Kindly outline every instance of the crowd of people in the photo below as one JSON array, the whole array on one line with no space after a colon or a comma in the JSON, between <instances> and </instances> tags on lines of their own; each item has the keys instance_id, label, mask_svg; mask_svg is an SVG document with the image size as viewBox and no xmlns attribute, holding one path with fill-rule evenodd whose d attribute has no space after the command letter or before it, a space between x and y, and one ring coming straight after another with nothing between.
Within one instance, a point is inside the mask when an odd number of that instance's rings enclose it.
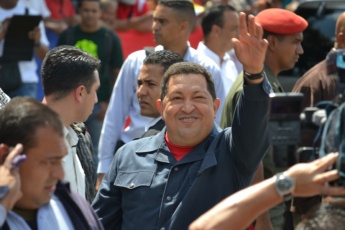
<instances>
[{"instance_id":1,"label":"crowd of people","mask_svg":"<svg viewBox=\"0 0 345 230\"><path fill-rule=\"evenodd\" d=\"M244 229L248 228L281 230L300 229L337 229L345 227L344 200L336 196L345 194L345 187L330 186L329 182L339 179L338 170L327 170L337 161L338 153L331 153L310 163L297 164L289 168L277 168L272 159L283 147L270 145L268 128L271 93L285 92L278 78L280 72L293 68L302 52L303 31L308 27L308 22L291 10L299 1L267 0L248 1L134 0L0 0L0 76L14 76L14 68L19 77L16 88L7 88L8 84L0 79L0 229ZM337 80L327 78L327 58L307 72L296 84L293 91L304 93L303 106L314 106L318 101L334 99ZM8 34L11 29L11 18L19 15L26 16L41 15L42 19L34 28L27 31L26 43L33 51L30 59L8 59ZM131 43L147 38L144 34L150 34L152 40L129 54L124 51L124 33L135 35ZM336 38L333 51L344 48L345 13L342 13L335 24ZM327 222L317 221L324 212L335 213L327 216ZM304 212L291 214L290 210L302 208ZM198 27L203 35L198 37Z\"/></svg>"}]
</instances>

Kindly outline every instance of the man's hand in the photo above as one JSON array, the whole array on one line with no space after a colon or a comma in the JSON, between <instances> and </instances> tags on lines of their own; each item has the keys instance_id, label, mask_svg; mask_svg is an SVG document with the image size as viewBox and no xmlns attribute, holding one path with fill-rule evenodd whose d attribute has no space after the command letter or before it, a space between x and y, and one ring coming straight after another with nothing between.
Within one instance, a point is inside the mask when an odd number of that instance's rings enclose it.
<instances>
[{"instance_id":1,"label":"man's hand","mask_svg":"<svg viewBox=\"0 0 345 230\"><path fill-rule=\"evenodd\" d=\"M328 182L333 181L339 178L338 170L325 171L337 161L338 154L334 153L330 153L324 157L316 160L310 163L304 163L296 164L286 171L285 173L296 180L296 186L293 192L293 195L299 197L308 197L320 194L323 195L339 195L345 193L345 187L332 187L328 185Z\"/></svg>"},{"instance_id":2,"label":"man's hand","mask_svg":"<svg viewBox=\"0 0 345 230\"><path fill-rule=\"evenodd\" d=\"M34 43L36 46L40 44L41 32L39 28L40 27L35 27L34 29L30 31L28 35L30 40L31 38L34 42Z\"/></svg>"},{"instance_id":3,"label":"man's hand","mask_svg":"<svg viewBox=\"0 0 345 230\"><path fill-rule=\"evenodd\" d=\"M239 39L232 38L232 40L236 54L239 60L243 65L243 70L251 74L255 74L260 73L263 69L263 64L265 59L266 51L268 46L268 42L266 39L262 39L263 34L263 30L260 25L255 23L253 14L248 16L248 26L246 20L246 14L242 12L240 14L240 32Z\"/></svg>"},{"instance_id":4,"label":"man's hand","mask_svg":"<svg viewBox=\"0 0 345 230\"><path fill-rule=\"evenodd\" d=\"M12 162L16 156L17 156L22 152L23 148L22 144L17 144L15 148L12 150L10 152L7 156L4 162L0 167L0 186L8 186L9 188L9 192L4 198L0 200L0 204L8 211L12 209L15 203L21 198L22 194L21 190L20 189L20 179L19 175L18 170L19 169L14 166L13 166ZM9 151L8 147L2 144L0 146L0 156L1 158L5 155L3 154Z\"/></svg>"},{"instance_id":5,"label":"man's hand","mask_svg":"<svg viewBox=\"0 0 345 230\"><path fill-rule=\"evenodd\" d=\"M41 44L41 31L39 27L36 27L28 33L28 37L34 41L35 48L34 50L37 57L42 60L45 56L49 49L46 45Z\"/></svg>"}]
</instances>

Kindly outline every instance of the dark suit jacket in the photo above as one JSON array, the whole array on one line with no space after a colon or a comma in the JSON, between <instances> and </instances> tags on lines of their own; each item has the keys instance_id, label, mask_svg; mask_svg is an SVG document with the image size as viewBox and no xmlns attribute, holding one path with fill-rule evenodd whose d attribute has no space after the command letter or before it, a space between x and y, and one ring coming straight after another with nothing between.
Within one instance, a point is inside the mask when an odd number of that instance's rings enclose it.
<instances>
[{"instance_id":1,"label":"dark suit jacket","mask_svg":"<svg viewBox=\"0 0 345 230\"><path fill-rule=\"evenodd\" d=\"M70 218L75 229L92 230L102 230L103 227L97 216L93 210L90 205L86 200L70 190L69 184L65 182L59 181L56 187L55 195L59 198Z\"/></svg>"},{"instance_id":2,"label":"dark suit jacket","mask_svg":"<svg viewBox=\"0 0 345 230\"><path fill-rule=\"evenodd\" d=\"M155 135L161 131L165 126L165 123L161 118L157 123L149 128L140 138L147 137Z\"/></svg>"}]
</instances>

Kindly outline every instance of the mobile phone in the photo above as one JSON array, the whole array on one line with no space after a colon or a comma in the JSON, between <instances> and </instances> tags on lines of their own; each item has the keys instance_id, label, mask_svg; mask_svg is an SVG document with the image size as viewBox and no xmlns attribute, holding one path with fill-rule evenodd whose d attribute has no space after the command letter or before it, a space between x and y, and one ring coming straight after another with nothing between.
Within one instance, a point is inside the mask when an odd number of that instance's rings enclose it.
<instances>
[{"instance_id":1,"label":"mobile phone","mask_svg":"<svg viewBox=\"0 0 345 230\"><path fill-rule=\"evenodd\" d=\"M19 155L15 156L13 160L11 162L11 169L13 169L18 168L26 159L27 157L24 153L23 155Z\"/></svg>"}]
</instances>

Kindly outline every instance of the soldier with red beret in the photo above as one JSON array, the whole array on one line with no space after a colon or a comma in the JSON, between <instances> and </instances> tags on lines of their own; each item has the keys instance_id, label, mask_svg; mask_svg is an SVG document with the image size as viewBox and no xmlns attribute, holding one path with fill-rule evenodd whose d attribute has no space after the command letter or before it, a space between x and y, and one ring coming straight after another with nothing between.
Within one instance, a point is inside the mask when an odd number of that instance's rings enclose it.
<instances>
[{"instance_id":1,"label":"soldier with red beret","mask_svg":"<svg viewBox=\"0 0 345 230\"><path fill-rule=\"evenodd\" d=\"M283 71L292 69L298 60L300 55L304 53L301 43L303 39L303 31L307 28L308 24L306 20L294 13L285 9L271 8L259 12L255 18L255 22L261 25L264 31L264 37L269 43L264 63L264 70L271 85L274 93L285 92L278 80L278 74ZM228 94L225 102L220 125L224 128L232 126L232 120L237 101L243 89L243 75L249 75L245 72L242 72L234 83ZM256 178L254 176L253 184L262 180L273 176L277 171L272 160L273 151L271 147L263 161L263 167L264 173L262 173L262 167L259 167ZM269 213L272 225L274 229L283 229L285 207L283 203L271 209ZM263 229L267 229L266 225Z\"/></svg>"}]
</instances>

